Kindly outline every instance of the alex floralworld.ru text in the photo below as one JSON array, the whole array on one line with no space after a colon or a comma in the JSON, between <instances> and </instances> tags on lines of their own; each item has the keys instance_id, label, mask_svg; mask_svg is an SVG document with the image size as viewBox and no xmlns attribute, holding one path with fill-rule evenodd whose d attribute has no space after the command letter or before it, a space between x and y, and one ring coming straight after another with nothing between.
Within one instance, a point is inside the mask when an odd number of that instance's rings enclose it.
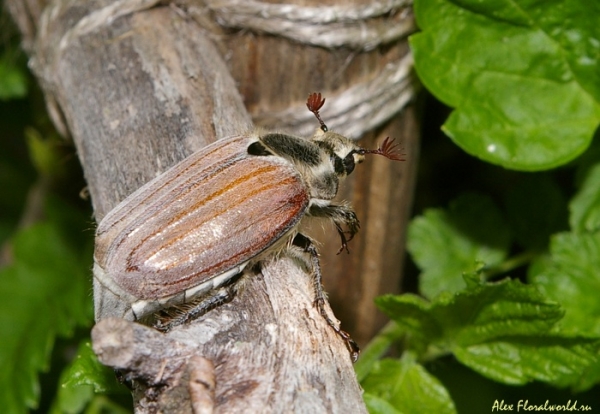
<instances>
[{"instance_id":1,"label":"alex floralworld.ru text","mask_svg":"<svg viewBox=\"0 0 600 414\"><path fill-rule=\"evenodd\" d=\"M495 400L492 408L492 412L513 411L521 412L522 411L528 412L549 411L574 411L581 412L592 411L591 407L584 405L577 405L577 399L573 403L570 399L566 404L553 404L546 400L544 404L530 404L528 400L519 400L517 404L508 404L503 400L499 401Z\"/></svg>"}]
</instances>

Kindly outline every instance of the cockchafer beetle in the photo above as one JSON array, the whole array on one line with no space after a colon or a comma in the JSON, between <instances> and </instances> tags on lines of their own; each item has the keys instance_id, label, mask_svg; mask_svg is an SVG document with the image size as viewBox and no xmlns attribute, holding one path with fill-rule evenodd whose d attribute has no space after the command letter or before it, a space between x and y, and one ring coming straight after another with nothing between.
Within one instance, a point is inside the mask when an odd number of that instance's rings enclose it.
<instances>
[{"instance_id":1,"label":"cockchafer beetle","mask_svg":"<svg viewBox=\"0 0 600 414\"><path fill-rule=\"evenodd\" d=\"M166 308L192 302L192 308L166 321L157 320L155 327L167 330L190 319L231 298L235 293L235 278L273 253L292 248L305 252L310 259L307 268L311 269L315 280L315 305L328 323L345 340L354 361L358 355L358 347L350 337L329 319L324 309L324 295L317 251L310 239L299 232L302 222L309 217L329 219L333 222L341 238L341 252L359 229L359 221L349 205L331 203L338 190L339 180L352 172L356 164L362 162L366 154L379 154L393 160L403 160L393 141L386 138L380 148L371 151L361 148L345 137L329 131L318 113L325 101L320 93L312 93L307 100L307 106L320 123L320 127L311 139L276 133L254 133L221 139L201 149L137 190L106 215L97 227L94 257L95 308L97 321L111 315L137 321Z\"/></svg>"}]
</instances>

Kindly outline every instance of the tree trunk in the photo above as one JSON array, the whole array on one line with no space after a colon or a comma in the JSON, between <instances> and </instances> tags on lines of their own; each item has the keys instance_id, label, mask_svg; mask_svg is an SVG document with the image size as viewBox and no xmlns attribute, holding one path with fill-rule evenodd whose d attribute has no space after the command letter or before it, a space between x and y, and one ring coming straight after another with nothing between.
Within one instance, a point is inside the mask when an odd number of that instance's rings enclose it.
<instances>
[{"instance_id":1,"label":"tree trunk","mask_svg":"<svg viewBox=\"0 0 600 414\"><path fill-rule=\"evenodd\" d=\"M361 231L350 245L351 254L334 255L340 241L329 227L321 250L326 285L343 327L364 344L384 322L371 303L376 295L398 290L403 256L404 229L409 211L418 150L413 109L407 108L401 116L392 117L413 96L409 73L411 63L404 37L413 27L410 11L399 1L356 1L354 6L324 6L315 0L281 10L277 4L226 0L189 1L170 4L153 0L92 1L74 0L36 1L6 0L24 37L23 45L31 57L31 66L44 89L49 111L59 131L72 136L84 169L97 221L134 190L211 141L251 129L249 110L258 126L309 136L317 125L303 105L309 92L320 91L328 98L321 115L332 130L353 137L365 136L362 147L374 147L386 134L400 139L409 161L399 164L376 158L359 167L339 197L351 201L361 221ZM313 306L311 278L286 257L265 262L261 274L248 280L242 292L232 301L165 335L138 324L110 318L99 321L92 333L94 348L104 363L124 371L134 382L135 409L139 412L337 412L365 412L365 408L346 347Z\"/></svg>"}]
</instances>

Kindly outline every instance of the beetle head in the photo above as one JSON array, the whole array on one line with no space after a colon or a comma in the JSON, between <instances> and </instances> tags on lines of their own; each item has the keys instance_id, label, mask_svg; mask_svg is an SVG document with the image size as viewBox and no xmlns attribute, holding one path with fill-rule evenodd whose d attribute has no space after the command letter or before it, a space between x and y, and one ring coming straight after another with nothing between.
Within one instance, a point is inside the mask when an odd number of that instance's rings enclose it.
<instances>
[{"instance_id":1,"label":"beetle head","mask_svg":"<svg viewBox=\"0 0 600 414\"><path fill-rule=\"evenodd\" d=\"M332 162L334 166L335 173L340 177L350 174L354 169L355 165L364 162L364 157L363 150L348 138L336 133L319 129L315 133L312 139L318 145L329 153Z\"/></svg>"},{"instance_id":2,"label":"beetle head","mask_svg":"<svg viewBox=\"0 0 600 414\"><path fill-rule=\"evenodd\" d=\"M362 148L358 146L351 140L339 134L329 131L326 125L320 117L319 111L325 102L325 98L322 98L320 93L313 93L309 95L306 103L307 107L315 116L320 124L320 129L314 134L313 139L317 144L328 151L331 156L337 176L345 176L351 173L354 169L355 165L363 162L366 154L373 154L382 155L392 160L403 161L403 154L398 151L398 145L387 137L379 148L372 150Z\"/></svg>"}]
</instances>

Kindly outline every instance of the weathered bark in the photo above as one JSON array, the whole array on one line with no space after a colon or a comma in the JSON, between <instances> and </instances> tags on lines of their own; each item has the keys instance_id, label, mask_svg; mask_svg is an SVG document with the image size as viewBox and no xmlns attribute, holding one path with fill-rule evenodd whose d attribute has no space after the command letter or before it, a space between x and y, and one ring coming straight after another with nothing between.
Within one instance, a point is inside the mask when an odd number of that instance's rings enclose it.
<instances>
[{"instance_id":1,"label":"weathered bark","mask_svg":"<svg viewBox=\"0 0 600 414\"><path fill-rule=\"evenodd\" d=\"M387 64L394 65L407 52L406 45L379 47L368 53L339 48L333 52L276 38L244 32L220 33L208 9L198 2L179 3L179 8L150 0L109 1L57 0L51 2L11 0L6 1L24 35L24 45L31 56L31 65L45 92L50 113L59 129L72 135L87 179L97 221L139 186L211 141L247 130L252 125L243 103L265 126L285 129L285 117L270 118L265 115L295 105L304 113L303 102L309 92L321 91L329 98L322 116L345 99L340 93L355 83L371 81ZM365 412L346 346L314 309L310 277L284 256L279 260L266 262L262 274L246 281L245 289L235 299L195 321L165 335L126 321L107 319L98 323L93 332L94 348L104 363L123 370L134 382L136 411L199 412L212 409L224 412ZM373 159L359 168L340 196L352 202L362 223L362 231L350 245L353 254L334 256L339 244L335 231L322 250L326 285L336 306L343 311L343 327L364 343L382 322L371 303L374 295L398 290L405 227L411 196L417 152L414 116L410 109L401 117L387 123L387 115L374 123L383 127L367 136L363 147L372 146L386 134L400 139L408 155L406 164ZM207 1L221 24L236 26L243 23L227 20L225 2ZM332 126L340 133L353 126L351 117ZM385 103L367 112L376 118L392 106ZM396 24L397 14L378 18L382 26ZM292 132L306 128L300 120ZM380 94L393 88L393 78Z\"/></svg>"}]
</instances>

